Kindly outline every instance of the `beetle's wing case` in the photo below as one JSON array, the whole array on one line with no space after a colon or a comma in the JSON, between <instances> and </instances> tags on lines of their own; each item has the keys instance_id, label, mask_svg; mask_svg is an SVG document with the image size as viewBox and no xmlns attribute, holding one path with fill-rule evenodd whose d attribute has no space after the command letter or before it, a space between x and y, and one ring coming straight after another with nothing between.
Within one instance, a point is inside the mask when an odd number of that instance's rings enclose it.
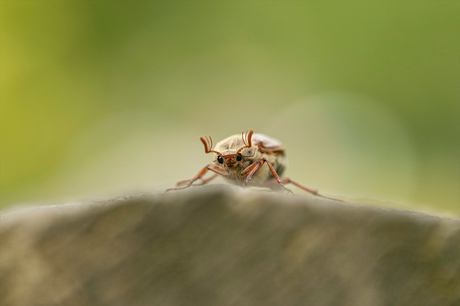
<instances>
[{"instance_id":1,"label":"beetle's wing case","mask_svg":"<svg viewBox=\"0 0 460 306\"><path fill-rule=\"evenodd\" d=\"M284 153L284 147L280 141L276 139L270 137L263 134L252 134L252 142L253 146L257 146L260 152L265 153ZM242 139L241 135L233 135L221 141L216 144L215 149L216 150L224 154L230 151L235 151L241 147L245 145Z\"/></svg>"},{"instance_id":2,"label":"beetle's wing case","mask_svg":"<svg viewBox=\"0 0 460 306\"><path fill-rule=\"evenodd\" d=\"M288 163L287 159L285 155L285 149L283 144L278 140L270 137L263 134L254 134L252 139L253 145L257 146L259 151L271 162L276 171L279 176L283 176L282 175ZM271 173L269 178L272 178Z\"/></svg>"},{"instance_id":3,"label":"beetle's wing case","mask_svg":"<svg viewBox=\"0 0 460 306\"><path fill-rule=\"evenodd\" d=\"M284 147L281 143L281 142L273 138L267 136L263 134L253 134L252 140L254 144L254 145L258 146L260 152L269 154L272 153L284 153Z\"/></svg>"}]
</instances>

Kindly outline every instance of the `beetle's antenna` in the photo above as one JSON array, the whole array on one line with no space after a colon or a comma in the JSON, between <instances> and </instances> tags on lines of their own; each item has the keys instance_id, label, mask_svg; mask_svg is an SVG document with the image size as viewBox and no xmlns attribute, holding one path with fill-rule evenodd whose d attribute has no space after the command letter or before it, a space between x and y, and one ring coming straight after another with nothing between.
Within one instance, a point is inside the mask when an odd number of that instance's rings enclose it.
<instances>
[{"instance_id":1,"label":"beetle's antenna","mask_svg":"<svg viewBox=\"0 0 460 306\"><path fill-rule=\"evenodd\" d=\"M212 139L209 135L209 139L208 136L204 137L206 138L207 144L208 145L210 150L211 150L213 145Z\"/></svg>"},{"instance_id":2,"label":"beetle's antenna","mask_svg":"<svg viewBox=\"0 0 460 306\"><path fill-rule=\"evenodd\" d=\"M221 153L212 150L212 146L213 144L212 139L209 135L209 139L208 140L208 136L206 136L206 141L204 137L200 137L200 139L203 144L205 148L205 153L215 153L219 155L221 155Z\"/></svg>"},{"instance_id":3,"label":"beetle's antenna","mask_svg":"<svg viewBox=\"0 0 460 306\"><path fill-rule=\"evenodd\" d=\"M243 130L242 135L242 139L245 146L241 148L236 152L239 153L243 150L243 149L252 147L252 140L253 130L248 131L250 132L246 131L246 135Z\"/></svg>"}]
</instances>

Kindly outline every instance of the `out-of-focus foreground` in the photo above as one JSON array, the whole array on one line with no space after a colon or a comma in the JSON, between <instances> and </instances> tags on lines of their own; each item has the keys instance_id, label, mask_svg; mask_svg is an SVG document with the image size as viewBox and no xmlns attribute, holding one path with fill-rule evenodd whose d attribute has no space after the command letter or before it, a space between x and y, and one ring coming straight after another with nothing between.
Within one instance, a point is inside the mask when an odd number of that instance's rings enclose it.
<instances>
[{"instance_id":1,"label":"out-of-focus foreground","mask_svg":"<svg viewBox=\"0 0 460 306\"><path fill-rule=\"evenodd\" d=\"M189 191L97 202L35 208L0 217L0 304L4 306L39 305L252 305L417 306L460 305L460 220L436 217L419 213L382 209L302 196L275 195L227 187L212 186Z\"/></svg>"},{"instance_id":2,"label":"out-of-focus foreground","mask_svg":"<svg viewBox=\"0 0 460 306\"><path fill-rule=\"evenodd\" d=\"M4 1L0 1L0 206L20 202L59 201L130 192L161 190L172 186L176 181L193 177L212 158L204 153L199 137L210 134L216 141L250 128L281 140L285 144L290 164L286 175L329 195L367 202L372 199L416 204L411 209L427 207L460 213L459 111L460 91L460 1L355 1L351 2L311 1L130 1Z\"/></svg>"}]
</instances>

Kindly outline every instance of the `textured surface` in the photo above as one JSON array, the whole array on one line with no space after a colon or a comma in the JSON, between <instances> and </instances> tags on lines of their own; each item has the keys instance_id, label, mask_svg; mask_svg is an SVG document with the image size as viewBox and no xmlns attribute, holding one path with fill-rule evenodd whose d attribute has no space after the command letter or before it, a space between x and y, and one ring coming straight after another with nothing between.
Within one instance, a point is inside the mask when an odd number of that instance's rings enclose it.
<instances>
[{"instance_id":1,"label":"textured surface","mask_svg":"<svg viewBox=\"0 0 460 306\"><path fill-rule=\"evenodd\" d=\"M0 219L0 305L276 305L452 305L460 305L460 220L444 218L404 211L387 210L308 197L249 191L227 186L210 186L173 193L122 198L114 200L34 208L2 215Z\"/></svg>"}]
</instances>

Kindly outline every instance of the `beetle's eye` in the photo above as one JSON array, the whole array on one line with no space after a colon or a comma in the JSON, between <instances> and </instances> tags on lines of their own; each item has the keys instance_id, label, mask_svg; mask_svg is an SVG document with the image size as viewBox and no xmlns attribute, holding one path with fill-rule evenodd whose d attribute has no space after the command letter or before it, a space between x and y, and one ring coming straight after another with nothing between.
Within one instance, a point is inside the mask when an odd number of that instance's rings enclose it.
<instances>
[{"instance_id":1,"label":"beetle's eye","mask_svg":"<svg viewBox=\"0 0 460 306\"><path fill-rule=\"evenodd\" d=\"M219 155L217 158L217 161L221 164L223 164L223 160L222 156Z\"/></svg>"},{"instance_id":2,"label":"beetle's eye","mask_svg":"<svg viewBox=\"0 0 460 306\"><path fill-rule=\"evenodd\" d=\"M237 153L236 159L237 161L241 161L242 160L242 156L241 153Z\"/></svg>"}]
</instances>

